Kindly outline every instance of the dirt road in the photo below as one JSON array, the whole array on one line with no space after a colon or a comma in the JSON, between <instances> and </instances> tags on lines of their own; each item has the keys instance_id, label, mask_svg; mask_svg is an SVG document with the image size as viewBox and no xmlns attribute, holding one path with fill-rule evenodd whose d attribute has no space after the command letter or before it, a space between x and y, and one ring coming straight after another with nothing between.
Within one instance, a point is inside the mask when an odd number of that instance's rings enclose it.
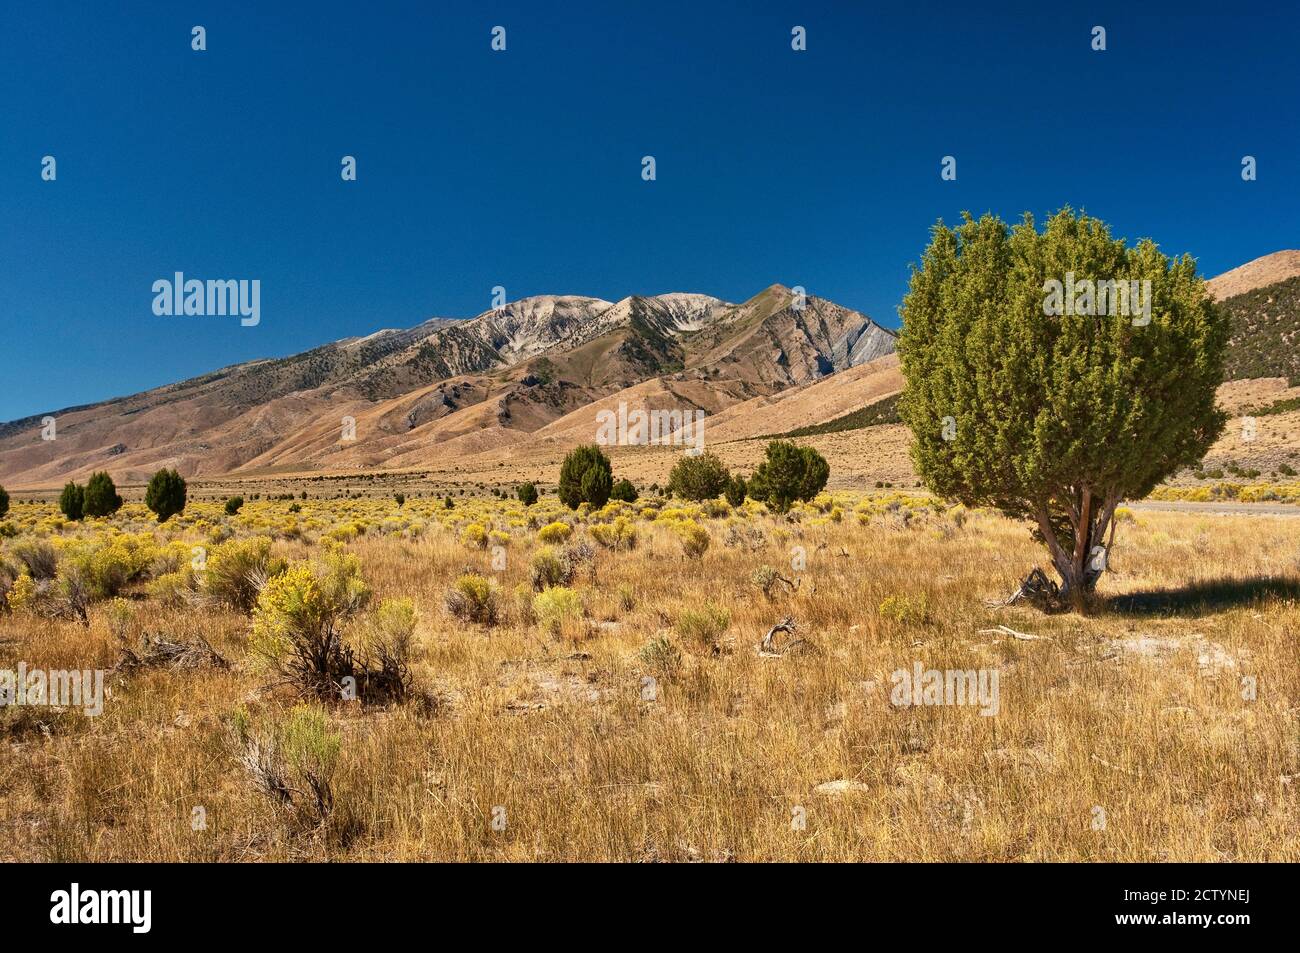
<instances>
[{"instance_id":1,"label":"dirt road","mask_svg":"<svg viewBox=\"0 0 1300 953\"><path fill-rule=\"evenodd\" d=\"M1209 515L1271 515L1289 517L1300 517L1300 506L1292 504L1268 503L1238 503L1229 501L1215 502L1188 502L1148 500L1122 504L1132 511L1201 513Z\"/></svg>"}]
</instances>

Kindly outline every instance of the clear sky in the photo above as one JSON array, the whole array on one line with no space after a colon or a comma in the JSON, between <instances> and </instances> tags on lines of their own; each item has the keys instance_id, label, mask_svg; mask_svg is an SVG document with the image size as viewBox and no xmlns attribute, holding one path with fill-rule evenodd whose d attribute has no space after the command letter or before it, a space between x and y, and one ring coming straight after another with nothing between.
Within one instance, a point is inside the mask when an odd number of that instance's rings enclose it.
<instances>
[{"instance_id":1,"label":"clear sky","mask_svg":"<svg viewBox=\"0 0 1300 953\"><path fill-rule=\"evenodd\" d=\"M345 336L486 310L496 284L512 299L547 292L605 297L693 290L741 301L774 282L800 286L894 326L909 272L934 221L991 210L1008 219L1069 204L1109 221L1119 236L1154 238L1167 253L1193 253L1207 277L1277 249L1300 247L1299 16L1293 4L1096 3L632 2L144 2L5 3L0 21L0 421L137 391L247 359L284 355ZM155 317L151 284L179 270L189 277L261 279L261 324L247 328L231 317ZM341 181L341 156L357 157L358 180ZM1242 156L1257 157L1258 181L1241 181ZM940 181L942 156L957 158L957 181ZM807 51L791 50L792 26L807 27ZM207 51L191 50L192 26L207 28ZM1090 49L1092 26L1106 27L1107 51ZM642 156L656 157L657 181L641 180ZM489 48L494 25L506 27L506 52ZM41 180L43 156L56 157L57 180Z\"/></svg>"}]
</instances>

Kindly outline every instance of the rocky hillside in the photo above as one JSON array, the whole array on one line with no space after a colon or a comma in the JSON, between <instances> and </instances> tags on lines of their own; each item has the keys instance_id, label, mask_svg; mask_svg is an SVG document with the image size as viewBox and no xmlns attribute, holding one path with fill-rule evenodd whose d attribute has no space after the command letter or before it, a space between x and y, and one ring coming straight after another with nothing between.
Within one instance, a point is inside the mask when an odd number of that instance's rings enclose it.
<instances>
[{"instance_id":1,"label":"rocky hillside","mask_svg":"<svg viewBox=\"0 0 1300 953\"><path fill-rule=\"evenodd\" d=\"M1229 312L1232 323L1232 334L1226 368L1226 377L1230 380L1279 377L1286 378L1290 386L1300 386L1300 275L1237 294L1220 302L1220 306Z\"/></svg>"}]
</instances>

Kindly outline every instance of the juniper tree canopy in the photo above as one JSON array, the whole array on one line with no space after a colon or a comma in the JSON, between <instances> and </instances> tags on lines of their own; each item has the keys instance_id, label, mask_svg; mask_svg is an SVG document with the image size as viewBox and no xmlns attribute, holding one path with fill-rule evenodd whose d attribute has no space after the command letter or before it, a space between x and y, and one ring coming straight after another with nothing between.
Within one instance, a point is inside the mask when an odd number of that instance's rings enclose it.
<instances>
[{"instance_id":1,"label":"juniper tree canopy","mask_svg":"<svg viewBox=\"0 0 1300 953\"><path fill-rule=\"evenodd\" d=\"M911 455L930 490L972 506L994 506L1012 517L1032 520L1061 578L1060 599L1081 610L1105 567L1106 537L1119 501L1143 497L1172 472L1199 460L1222 431L1226 417L1215 405L1229 330L1226 316L1213 304L1190 256L1170 260L1148 239L1129 247L1099 220L1066 208L1050 218L1040 233L1029 213L1013 228L991 214L948 228L939 222L903 302L899 352L907 385L898 409L914 435Z\"/></svg>"},{"instance_id":2,"label":"juniper tree canopy","mask_svg":"<svg viewBox=\"0 0 1300 953\"><path fill-rule=\"evenodd\" d=\"M146 506L155 513L160 523L165 522L172 516L182 512L186 506L187 488L186 482L175 469L161 469L154 474L147 487L145 497Z\"/></svg>"},{"instance_id":3,"label":"juniper tree canopy","mask_svg":"<svg viewBox=\"0 0 1300 953\"><path fill-rule=\"evenodd\" d=\"M115 484L108 473L104 471L97 471L90 475L82 493L82 508L85 516L96 517L112 516L122 506L123 500L116 490Z\"/></svg>"},{"instance_id":4,"label":"juniper tree canopy","mask_svg":"<svg viewBox=\"0 0 1300 953\"><path fill-rule=\"evenodd\" d=\"M809 501L824 489L829 477L829 464L821 454L812 447L800 446L787 440L772 440L765 447L765 458L754 471L746 486L746 492L750 498L763 502L780 514L787 512L795 501Z\"/></svg>"},{"instance_id":5,"label":"juniper tree canopy","mask_svg":"<svg viewBox=\"0 0 1300 953\"><path fill-rule=\"evenodd\" d=\"M59 504L61 510L68 519L74 521L81 520L83 516L84 500L84 488L71 480L64 487L60 495Z\"/></svg>"},{"instance_id":6,"label":"juniper tree canopy","mask_svg":"<svg viewBox=\"0 0 1300 953\"><path fill-rule=\"evenodd\" d=\"M597 508L607 503L613 484L610 460L597 445L583 445L569 452L562 463L557 492L562 503L572 509L577 509L584 501Z\"/></svg>"}]
</instances>

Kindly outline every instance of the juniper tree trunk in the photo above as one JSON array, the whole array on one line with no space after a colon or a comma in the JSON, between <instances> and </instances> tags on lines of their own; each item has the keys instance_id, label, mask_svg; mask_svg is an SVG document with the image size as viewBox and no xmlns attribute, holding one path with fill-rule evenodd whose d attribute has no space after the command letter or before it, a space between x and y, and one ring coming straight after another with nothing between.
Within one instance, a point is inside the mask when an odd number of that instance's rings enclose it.
<instances>
[{"instance_id":1,"label":"juniper tree trunk","mask_svg":"<svg viewBox=\"0 0 1300 953\"><path fill-rule=\"evenodd\" d=\"M1048 503L1040 503L1036 512L1039 531L1046 543L1061 581L1059 597L1062 604L1082 614L1088 611L1090 599L1106 568L1109 555L1104 542L1118 503L1118 494L1112 493L1100 497L1087 487L1071 490L1065 499L1065 521L1053 521Z\"/></svg>"}]
</instances>

